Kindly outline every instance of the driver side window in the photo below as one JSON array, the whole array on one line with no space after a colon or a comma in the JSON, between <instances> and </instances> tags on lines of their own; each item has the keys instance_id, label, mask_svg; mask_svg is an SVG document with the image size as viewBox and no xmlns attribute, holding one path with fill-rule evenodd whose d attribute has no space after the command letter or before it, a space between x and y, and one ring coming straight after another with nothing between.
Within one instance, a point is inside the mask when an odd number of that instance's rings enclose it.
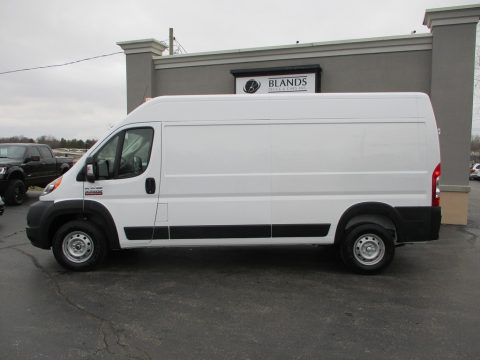
<instances>
[{"instance_id":1,"label":"driver side window","mask_svg":"<svg viewBox=\"0 0 480 360\"><path fill-rule=\"evenodd\" d=\"M153 139L153 128L136 128L134 129L129 129L119 133L108 141L95 156L95 170L96 178L100 180L135 177L143 173L147 167L149 163Z\"/></svg>"}]
</instances>

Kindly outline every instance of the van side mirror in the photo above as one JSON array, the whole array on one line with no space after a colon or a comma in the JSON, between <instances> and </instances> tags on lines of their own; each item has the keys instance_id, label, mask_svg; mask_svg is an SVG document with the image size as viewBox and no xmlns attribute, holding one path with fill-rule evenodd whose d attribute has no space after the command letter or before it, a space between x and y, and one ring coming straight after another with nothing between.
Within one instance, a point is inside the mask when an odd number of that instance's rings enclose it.
<instances>
[{"instance_id":1,"label":"van side mirror","mask_svg":"<svg viewBox=\"0 0 480 360\"><path fill-rule=\"evenodd\" d=\"M86 160L86 170L85 172L86 176L86 180L89 182L94 183L96 178L94 170L94 161L93 157L88 157Z\"/></svg>"}]
</instances>

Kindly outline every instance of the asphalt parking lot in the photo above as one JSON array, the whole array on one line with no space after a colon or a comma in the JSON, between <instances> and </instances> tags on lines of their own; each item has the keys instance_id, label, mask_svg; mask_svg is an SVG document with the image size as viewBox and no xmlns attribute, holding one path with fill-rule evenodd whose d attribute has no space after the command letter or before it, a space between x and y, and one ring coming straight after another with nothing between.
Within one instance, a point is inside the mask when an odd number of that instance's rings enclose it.
<instances>
[{"instance_id":1,"label":"asphalt parking lot","mask_svg":"<svg viewBox=\"0 0 480 360\"><path fill-rule=\"evenodd\" d=\"M29 192L27 204L17 207L7 207L0 221L0 359L478 359L480 355L480 182L472 182L469 226L443 226L439 241L397 248L395 261L384 273L374 276L361 276L347 272L332 249L311 247L214 248L131 250L114 253L101 269L86 273L67 272L56 263L51 252L32 247L26 237L25 228L28 206L38 199L38 193Z\"/></svg>"}]
</instances>

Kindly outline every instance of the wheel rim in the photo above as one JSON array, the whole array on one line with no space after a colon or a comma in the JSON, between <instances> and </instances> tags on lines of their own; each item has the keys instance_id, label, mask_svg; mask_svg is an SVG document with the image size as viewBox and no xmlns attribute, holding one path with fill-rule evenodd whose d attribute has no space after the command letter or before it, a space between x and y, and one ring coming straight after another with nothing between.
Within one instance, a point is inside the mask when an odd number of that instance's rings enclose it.
<instances>
[{"instance_id":1,"label":"wheel rim","mask_svg":"<svg viewBox=\"0 0 480 360\"><path fill-rule=\"evenodd\" d=\"M21 186L16 186L14 190L14 197L16 202L22 201L24 196L24 194L22 190Z\"/></svg>"},{"instance_id":2,"label":"wheel rim","mask_svg":"<svg viewBox=\"0 0 480 360\"><path fill-rule=\"evenodd\" d=\"M369 266L377 264L384 258L385 252L385 245L382 239L378 236L374 234L364 234L357 239L354 244L354 257L360 264Z\"/></svg>"},{"instance_id":3,"label":"wheel rim","mask_svg":"<svg viewBox=\"0 0 480 360\"><path fill-rule=\"evenodd\" d=\"M75 263L83 263L87 261L92 257L94 250L94 244L91 237L88 234L81 231L74 231L65 236L64 238L62 247L63 253L68 260Z\"/></svg>"}]
</instances>

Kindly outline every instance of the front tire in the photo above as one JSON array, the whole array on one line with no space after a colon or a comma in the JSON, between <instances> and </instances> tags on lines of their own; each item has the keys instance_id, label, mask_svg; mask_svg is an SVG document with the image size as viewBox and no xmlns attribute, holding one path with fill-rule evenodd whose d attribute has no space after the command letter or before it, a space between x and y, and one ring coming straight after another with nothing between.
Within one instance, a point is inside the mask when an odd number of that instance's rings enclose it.
<instances>
[{"instance_id":1,"label":"front tire","mask_svg":"<svg viewBox=\"0 0 480 360\"><path fill-rule=\"evenodd\" d=\"M81 220L77 220L68 222L59 228L54 237L52 244L52 251L58 263L69 270L78 271L86 271L91 270L101 264L105 258L107 251L106 239L102 231L95 225L87 221Z\"/></svg>"},{"instance_id":2,"label":"front tire","mask_svg":"<svg viewBox=\"0 0 480 360\"><path fill-rule=\"evenodd\" d=\"M340 251L343 262L352 270L358 273L365 274L375 274L386 268L390 264L394 257L395 251L395 244L392 232L377 224L361 224L349 229L345 238L340 247Z\"/></svg>"},{"instance_id":3,"label":"front tire","mask_svg":"<svg viewBox=\"0 0 480 360\"><path fill-rule=\"evenodd\" d=\"M20 205L24 202L26 191L26 187L24 182L20 179L13 179L9 181L6 191L4 195L5 199L5 203L8 205Z\"/></svg>"}]
</instances>

